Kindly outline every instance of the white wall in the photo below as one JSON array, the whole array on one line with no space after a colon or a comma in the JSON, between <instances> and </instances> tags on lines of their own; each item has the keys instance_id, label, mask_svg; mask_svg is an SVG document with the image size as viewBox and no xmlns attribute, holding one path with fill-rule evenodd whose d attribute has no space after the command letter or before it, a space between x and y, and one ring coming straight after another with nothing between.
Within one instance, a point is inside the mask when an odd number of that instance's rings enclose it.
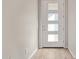
<instances>
[{"instance_id":1,"label":"white wall","mask_svg":"<svg viewBox=\"0 0 79 59\"><path fill-rule=\"evenodd\" d=\"M38 15L37 10L38 10L37 6L38 6L37 0L3 0L3 59L28 59L35 49L36 50L38 47L38 42L37 44L38 40L38 17L37 13Z\"/></svg>"},{"instance_id":2,"label":"white wall","mask_svg":"<svg viewBox=\"0 0 79 59\"><path fill-rule=\"evenodd\" d=\"M76 55L76 0L68 0L68 47L71 53L75 58Z\"/></svg>"}]
</instances>

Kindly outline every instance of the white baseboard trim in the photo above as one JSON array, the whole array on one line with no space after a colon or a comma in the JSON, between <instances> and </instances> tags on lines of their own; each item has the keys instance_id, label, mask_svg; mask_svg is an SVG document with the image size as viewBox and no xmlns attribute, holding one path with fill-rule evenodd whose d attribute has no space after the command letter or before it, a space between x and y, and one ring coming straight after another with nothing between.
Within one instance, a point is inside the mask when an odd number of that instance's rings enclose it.
<instances>
[{"instance_id":1,"label":"white baseboard trim","mask_svg":"<svg viewBox=\"0 0 79 59\"><path fill-rule=\"evenodd\" d=\"M68 47L69 52L70 52L74 59L76 59L76 57Z\"/></svg>"},{"instance_id":2,"label":"white baseboard trim","mask_svg":"<svg viewBox=\"0 0 79 59\"><path fill-rule=\"evenodd\" d=\"M28 59L31 59L37 51L39 49L35 49L35 51L33 51L33 53L31 55Z\"/></svg>"}]
</instances>

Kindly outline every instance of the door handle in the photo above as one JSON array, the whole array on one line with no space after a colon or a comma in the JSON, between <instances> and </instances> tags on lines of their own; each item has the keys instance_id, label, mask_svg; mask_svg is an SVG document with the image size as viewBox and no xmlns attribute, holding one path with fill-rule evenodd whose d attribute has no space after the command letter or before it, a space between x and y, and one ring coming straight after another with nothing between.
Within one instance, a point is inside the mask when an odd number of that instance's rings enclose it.
<instances>
[{"instance_id":1,"label":"door handle","mask_svg":"<svg viewBox=\"0 0 79 59\"><path fill-rule=\"evenodd\" d=\"M45 25L42 25L42 30L45 31L46 29L45 30Z\"/></svg>"},{"instance_id":2,"label":"door handle","mask_svg":"<svg viewBox=\"0 0 79 59\"><path fill-rule=\"evenodd\" d=\"M63 26L63 30L64 32L64 28Z\"/></svg>"}]
</instances>

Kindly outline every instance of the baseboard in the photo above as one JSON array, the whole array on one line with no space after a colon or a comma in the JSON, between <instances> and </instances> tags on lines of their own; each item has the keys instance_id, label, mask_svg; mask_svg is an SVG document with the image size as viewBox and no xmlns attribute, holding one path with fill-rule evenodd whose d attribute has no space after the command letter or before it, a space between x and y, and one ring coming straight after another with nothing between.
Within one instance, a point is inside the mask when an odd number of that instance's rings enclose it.
<instances>
[{"instance_id":1,"label":"baseboard","mask_svg":"<svg viewBox=\"0 0 79 59\"><path fill-rule=\"evenodd\" d=\"M68 49L74 59L76 59L76 57L72 52L70 49Z\"/></svg>"},{"instance_id":2,"label":"baseboard","mask_svg":"<svg viewBox=\"0 0 79 59\"><path fill-rule=\"evenodd\" d=\"M29 58L27 59L31 59L35 53L36 53L38 49L34 49L36 50L34 51L33 52Z\"/></svg>"}]
</instances>

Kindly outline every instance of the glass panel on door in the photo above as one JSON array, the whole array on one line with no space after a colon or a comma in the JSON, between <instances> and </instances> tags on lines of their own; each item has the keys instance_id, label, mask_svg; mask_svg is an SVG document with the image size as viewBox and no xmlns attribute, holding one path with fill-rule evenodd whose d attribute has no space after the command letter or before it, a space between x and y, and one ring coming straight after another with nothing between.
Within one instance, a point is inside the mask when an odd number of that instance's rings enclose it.
<instances>
[{"instance_id":1,"label":"glass panel on door","mask_svg":"<svg viewBox=\"0 0 79 59\"><path fill-rule=\"evenodd\" d=\"M48 24L48 31L58 31L58 24Z\"/></svg>"},{"instance_id":2,"label":"glass panel on door","mask_svg":"<svg viewBox=\"0 0 79 59\"><path fill-rule=\"evenodd\" d=\"M58 12L58 2L54 3L48 3L48 10L57 10Z\"/></svg>"},{"instance_id":3,"label":"glass panel on door","mask_svg":"<svg viewBox=\"0 0 79 59\"><path fill-rule=\"evenodd\" d=\"M58 40L58 34L48 34L48 42L57 42Z\"/></svg>"},{"instance_id":4,"label":"glass panel on door","mask_svg":"<svg viewBox=\"0 0 79 59\"><path fill-rule=\"evenodd\" d=\"M58 21L58 13L53 12L49 11L51 12L48 12L48 21Z\"/></svg>"}]
</instances>

